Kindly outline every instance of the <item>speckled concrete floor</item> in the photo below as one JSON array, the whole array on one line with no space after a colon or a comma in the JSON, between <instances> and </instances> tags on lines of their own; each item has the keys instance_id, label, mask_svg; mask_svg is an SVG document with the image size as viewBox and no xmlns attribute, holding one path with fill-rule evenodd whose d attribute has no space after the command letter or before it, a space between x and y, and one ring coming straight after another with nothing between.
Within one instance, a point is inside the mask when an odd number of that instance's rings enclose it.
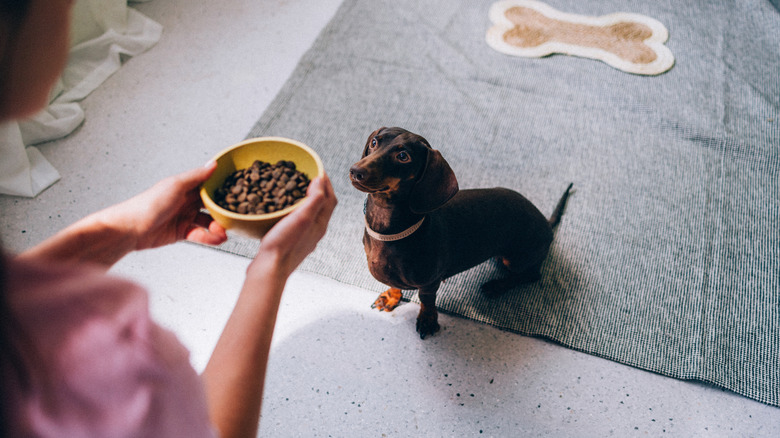
<instances>
[{"instance_id":1,"label":"speckled concrete floor","mask_svg":"<svg viewBox=\"0 0 780 438\"><path fill-rule=\"evenodd\" d=\"M545 341L502 332L488 326L442 315L443 332L421 342L414 332L415 304L405 304L389 315L369 309L377 291L366 291L308 273L296 273L289 283L280 314L267 380L261 432L264 436L406 437L411 436L663 436L780 436L780 410L706 385L670 379L567 349ZM162 177L203 164L218 150L243 138L285 81L300 58L338 8L340 0L222 0L154 0L134 7L165 26L164 38L152 50L133 59L83 102L87 121L71 136L39 147L62 175L62 180L35 199L0 197L0 233L7 250L22 251L87 213L129 197ZM183 243L131 255L119 262L112 272L140 281L150 292L152 312L160 323L173 330L192 352L193 366L202 370L234 303L249 259Z\"/></svg>"}]
</instances>

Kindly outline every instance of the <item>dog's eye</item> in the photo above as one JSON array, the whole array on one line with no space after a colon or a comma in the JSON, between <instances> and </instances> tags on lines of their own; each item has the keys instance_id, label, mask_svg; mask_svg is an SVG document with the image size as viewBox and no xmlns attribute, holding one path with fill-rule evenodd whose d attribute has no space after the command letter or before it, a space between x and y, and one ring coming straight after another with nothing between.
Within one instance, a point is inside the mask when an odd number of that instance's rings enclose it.
<instances>
[{"instance_id":1,"label":"dog's eye","mask_svg":"<svg viewBox=\"0 0 780 438\"><path fill-rule=\"evenodd\" d=\"M371 142L370 148L375 148L377 146L377 142L376 138L373 138Z\"/></svg>"},{"instance_id":2,"label":"dog's eye","mask_svg":"<svg viewBox=\"0 0 780 438\"><path fill-rule=\"evenodd\" d=\"M409 154L405 151L402 151L397 154L397 159L401 162L406 162L410 161L411 158Z\"/></svg>"}]
</instances>

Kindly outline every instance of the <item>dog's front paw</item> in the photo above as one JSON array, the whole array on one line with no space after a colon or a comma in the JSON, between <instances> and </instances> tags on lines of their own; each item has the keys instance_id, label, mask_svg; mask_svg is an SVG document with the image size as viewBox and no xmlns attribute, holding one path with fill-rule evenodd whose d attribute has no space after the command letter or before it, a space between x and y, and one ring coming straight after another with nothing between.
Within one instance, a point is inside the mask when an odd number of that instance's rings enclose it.
<instances>
[{"instance_id":1,"label":"dog's front paw","mask_svg":"<svg viewBox=\"0 0 780 438\"><path fill-rule=\"evenodd\" d=\"M389 288L389 289L379 295L379 296L372 305L373 306L370 307L389 312L399 305L402 297L402 293L400 289L394 288Z\"/></svg>"},{"instance_id":2,"label":"dog's front paw","mask_svg":"<svg viewBox=\"0 0 780 438\"><path fill-rule=\"evenodd\" d=\"M426 336L434 334L439 331L440 327L438 323L438 314L434 308L432 311L422 308L417 318L416 329L419 334L421 339L425 339Z\"/></svg>"}]
</instances>

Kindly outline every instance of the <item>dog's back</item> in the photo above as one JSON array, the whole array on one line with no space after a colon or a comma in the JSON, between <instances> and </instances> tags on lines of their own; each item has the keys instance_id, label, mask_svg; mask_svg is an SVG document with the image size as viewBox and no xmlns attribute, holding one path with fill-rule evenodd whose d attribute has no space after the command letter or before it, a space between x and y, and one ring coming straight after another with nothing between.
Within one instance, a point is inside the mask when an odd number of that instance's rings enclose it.
<instances>
[{"instance_id":1,"label":"dog's back","mask_svg":"<svg viewBox=\"0 0 780 438\"><path fill-rule=\"evenodd\" d=\"M528 259L530 264L545 256L553 237L552 230L546 218L532 203L519 193L505 188L460 190L446 205L428 215L431 221L439 223L438 227L447 230L437 244L440 248L441 254L447 258L447 277L463 271L479 264L493 257L502 257L511 258L521 263L523 259Z\"/></svg>"}]
</instances>

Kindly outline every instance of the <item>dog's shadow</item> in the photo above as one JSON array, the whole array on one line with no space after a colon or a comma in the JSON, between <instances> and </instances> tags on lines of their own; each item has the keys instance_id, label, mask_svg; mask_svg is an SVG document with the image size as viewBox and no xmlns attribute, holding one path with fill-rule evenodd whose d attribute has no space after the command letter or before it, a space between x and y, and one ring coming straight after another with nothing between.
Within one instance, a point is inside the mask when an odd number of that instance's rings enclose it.
<instances>
[{"instance_id":1,"label":"dog's shadow","mask_svg":"<svg viewBox=\"0 0 780 438\"><path fill-rule=\"evenodd\" d=\"M390 313L367 310L343 310L321 315L315 320L278 339L271 355L266 379L260 436L315 436L332 434L333 418L344 418L351 436L368 436L395 430L398 414L422 413L431 407L479 409L498 400L511 400L517 398L518 385L527 380L528 357L535 360L556 354L554 346L468 321L456 322L454 317L442 315L443 331L421 341L415 330L416 306L407 304ZM290 423L290 412L306 413Z\"/></svg>"}]
</instances>

